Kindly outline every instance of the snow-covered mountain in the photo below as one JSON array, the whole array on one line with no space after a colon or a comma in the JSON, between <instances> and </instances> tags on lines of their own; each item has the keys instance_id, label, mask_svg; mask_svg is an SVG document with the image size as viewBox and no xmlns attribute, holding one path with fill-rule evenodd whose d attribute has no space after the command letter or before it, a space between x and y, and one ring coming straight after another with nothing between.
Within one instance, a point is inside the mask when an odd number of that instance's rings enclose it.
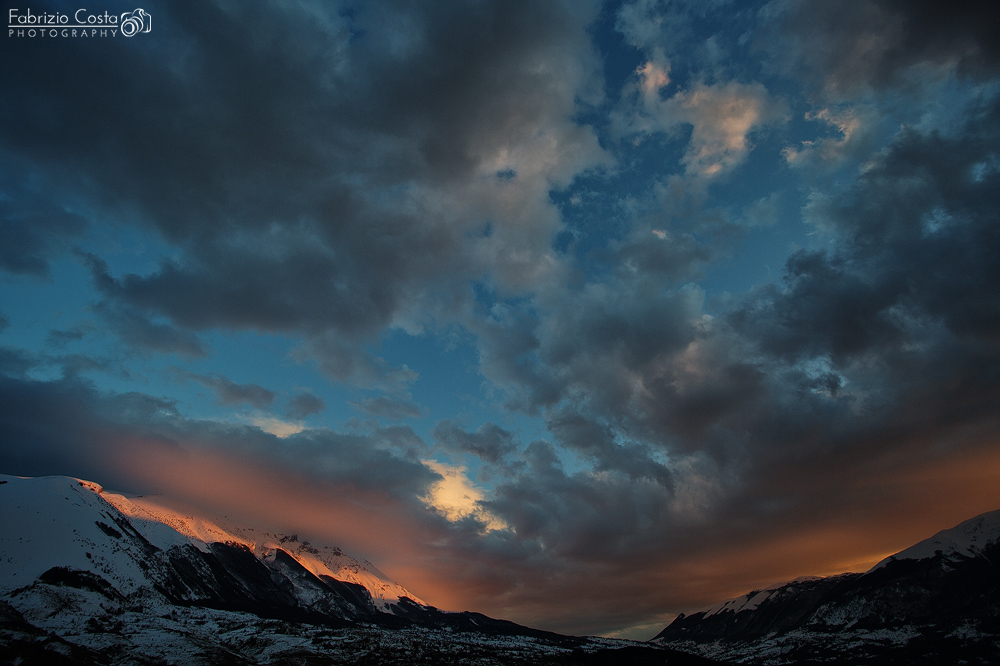
<instances>
[{"instance_id":1,"label":"snow-covered mountain","mask_svg":"<svg viewBox=\"0 0 1000 666\"><path fill-rule=\"evenodd\" d=\"M951 560L984 556L984 549L995 548L1000 540L1000 510L985 513L963 522L955 527L941 531L931 537L887 558L875 566L872 570L881 568L894 561L905 560L919 560L938 557L938 555Z\"/></svg>"},{"instance_id":2,"label":"snow-covered mountain","mask_svg":"<svg viewBox=\"0 0 1000 666\"><path fill-rule=\"evenodd\" d=\"M994 564L1000 564L1000 510L974 517L883 560L864 574L852 573L822 578L804 578L749 593L702 610L680 615L653 639L655 643L741 663L777 663L848 660L860 664L938 664L945 663L1000 664L1000 572Z\"/></svg>"},{"instance_id":3,"label":"snow-covered mountain","mask_svg":"<svg viewBox=\"0 0 1000 666\"><path fill-rule=\"evenodd\" d=\"M469 612L445 612L429 606L369 563L348 556L336 548L312 545L297 538L238 527L200 516L196 510L171 506L160 497L129 497L104 491L99 484L66 477L23 478L0 475L0 664L153 666L167 664L421 664L454 663L458 654L466 664L586 664L619 663L624 651L641 658L670 656L672 665L711 663L662 648L606 639L566 637Z\"/></svg>"},{"instance_id":4,"label":"snow-covered mountain","mask_svg":"<svg viewBox=\"0 0 1000 666\"><path fill-rule=\"evenodd\" d=\"M419 606L427 605L369 564L345 555L337 548L316 548L293 537L222 526L200 516L183 514L145 498L132 498L105 492L98 484L65 477L21 478L0 476L3 510L0 514L0 549L6 574L0 581L0 593L10 593L53 571L73 571L78 580L105 581L115 592L127 596L143 589L154 590L170 602L246 610L277 616L317 613L342 620L369 618L376 612L391 613L404 598Z\"/></svg>"}]
</instances>

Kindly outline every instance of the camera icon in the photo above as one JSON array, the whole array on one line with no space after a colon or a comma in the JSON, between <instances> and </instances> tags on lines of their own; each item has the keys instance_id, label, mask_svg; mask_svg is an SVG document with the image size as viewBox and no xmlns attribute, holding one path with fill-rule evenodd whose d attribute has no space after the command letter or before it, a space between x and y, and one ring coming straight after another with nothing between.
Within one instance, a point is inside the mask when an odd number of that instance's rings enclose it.
<instances>
[{"instance_id":1,"label":"camera icon","mask_svg":"<svg viewBox=\"0 0 1000 666\"><path fill-rule=\"evenodd\" d=\"M151 29L151 16L141 8L137 8L131 12L124 13L121 15L119 28L123 36L131 37L138 33L148 33Z\"/></svg>"}]
</instances>

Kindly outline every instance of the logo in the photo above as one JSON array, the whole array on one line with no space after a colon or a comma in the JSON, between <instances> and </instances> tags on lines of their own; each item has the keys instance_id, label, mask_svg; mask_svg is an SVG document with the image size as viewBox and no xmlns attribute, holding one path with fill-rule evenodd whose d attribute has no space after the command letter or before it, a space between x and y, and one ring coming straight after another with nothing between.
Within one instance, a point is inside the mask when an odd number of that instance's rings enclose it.
<instances>
[{"instance_id":1,"label":"logo","mask_svg":"<svg viewBox=\"0 0 1000 666\"><path fill-rule=\"evenodd\" d=\"M130 37L151 31L151 14L140 8L118 15L107 12L97 13L82 7L71 14L60 12L33 13L30 8L23 11L13 7L8 13L8 37L50 38L67 37L77 38L108 37L116 37L120 35Z\"/></svg>"},{"instance_id":2,"label":"logo","mask_svg":"<svg viewBox=\"0 0 1000 666\"><path fill-rule=\"evenodd\" d=\"M119 25L122 35L127 37L131 37L141 32L146 33L150 32L151 28L151 16L141 8L137 8L130 13L122 13Z\"/></svg>"}]
</instances>

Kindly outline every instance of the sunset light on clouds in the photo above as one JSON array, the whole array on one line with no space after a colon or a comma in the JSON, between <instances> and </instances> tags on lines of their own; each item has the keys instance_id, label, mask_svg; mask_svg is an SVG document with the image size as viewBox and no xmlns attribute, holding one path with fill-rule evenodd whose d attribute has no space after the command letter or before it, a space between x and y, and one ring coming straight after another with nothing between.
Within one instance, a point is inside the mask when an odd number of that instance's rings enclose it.
<instances>
[{"instance_id":1,"label":"sunset light on clouds","mask_svg":"<svg viewBox=\"0 0 1000 666\"><path fill-rule=\"evenodd\" d=\"M559 632L649 638L677 614L794 577L864 570L888 554L1000 504L1000 64L996 2L929 3L891 0L340 2L232 3L210 1L143 4L153 24L147 34L100 38L4 36L0 73L0 474L78 476L116 492L154 494L234 520L303 536L368 560L431 605L486 614ZM39 1L31 12L73 12L65 2ZM109 1L110 14L136 9Z\"/></svg>"}]
</instances>

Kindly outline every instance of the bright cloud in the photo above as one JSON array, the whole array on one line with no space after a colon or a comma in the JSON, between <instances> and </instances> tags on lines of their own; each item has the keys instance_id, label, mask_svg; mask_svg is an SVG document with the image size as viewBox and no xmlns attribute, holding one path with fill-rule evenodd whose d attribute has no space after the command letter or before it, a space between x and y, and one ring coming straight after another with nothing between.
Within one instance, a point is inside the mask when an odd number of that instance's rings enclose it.
<instances>
[{"instance_id":1,"label":"bright cloud","mask_svg":"<svg viewBox=\"0 0 1000 666\"><path fill-rule=\"evenodd\" d=\"M445 464L434 460L421 460L425 465L443 478L431 485L423 501L450 521L454 522L471 517L482 523L487 530L500 530L509 528L504 522L483 508L482 503L485 498L484 493L473 485L467 476L465 467Z\"/></svg>"},{"instance_id":2,"label":"bright cloud","mask_svg":"<svg viewBox=\"0 0 1000 666\"><path fill-rule=\"evenodd\" d=\"M280 438L285 438L303 431L305 427L300 423L286 421L273 417L260 415L256 415L249 418L250 423L251 423L265 432L272 434Z\"/></svg>"},{"instance_id":3,"label":"bright cloud","mask_svg":"<svg viewBox=\"0 0 1000 666\"><path fill-rule=\"evenodd\" d=\"M687 174L707 179L731 171L743 162L753 146L751 135L786 119L785 105L773 97L761 83L746 84L733 81L719 84L697 83L666 98L661 97L661 90L670 83L669 66L648 61L637 70L642 101L637 115L627 122L632 131L674 133L683 125L691 125L691 136L682 161Z\"/></svg>"}]
</instances>

